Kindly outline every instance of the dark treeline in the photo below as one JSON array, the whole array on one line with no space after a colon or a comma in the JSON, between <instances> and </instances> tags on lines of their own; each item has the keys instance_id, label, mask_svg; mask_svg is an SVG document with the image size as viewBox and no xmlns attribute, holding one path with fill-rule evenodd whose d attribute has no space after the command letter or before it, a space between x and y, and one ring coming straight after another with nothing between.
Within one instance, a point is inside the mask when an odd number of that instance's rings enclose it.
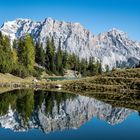
<instances>
[{"instance_id":1,"label":"dark treeline","mask_svg":"<svg viewBox=\"0 0 140 140\"><path fill-rule=\"evenodd\" d=\"M35 61L40 65L45 67L48 73L53 73L57 75L63 75L65 70L69 69L72 70L77 71L83 75L83 76L94 75L99 74L97 73L102 73L102 69L101 64L98 60L97 63L93 57L91 57L88 62L86 59L80 59L77 55L73 54L68 54L67 51L61 50L60 43L59 41L59 45L56 50L53 38L51 40L47 39L48 40L46 44L46 49L43 49L42 44L38 43L37 43L35 47L36 49L36 56Z\"/></svg>"},{"instance_id":2,"label":"dark treeline","mask_svg":"<svg viewBox=\"0 0 140 140\"><path fill-rule=\"evenodd\" d=\"M1 32L0 33L0 49L1 53L0 58L0 72L3 73L10 73L17 76L24 77L31 75L36 76L37 76L41 75L42 69L38 68L40 67L35 67L35 63L36 63L40 66L44 67L47 73L49 74L64 75L66 69L67 70L72 70L77 71L83 75L84 76L90 76L102 73L102 69L101 62L97 61L92 57L91 57L88 62L86 59L80 59L77 55L73 54L68 54L67 50L62 50L60 46L61 42L59 42L59 44L56 48L53 38L51 39L47 39L45 48L43 48L43 45L39 42L35 44L31 36L27 35L20 39L13 42L13 45L11 46L10 40L7 36L3 36Z\"/></svg>"}]
</instances>

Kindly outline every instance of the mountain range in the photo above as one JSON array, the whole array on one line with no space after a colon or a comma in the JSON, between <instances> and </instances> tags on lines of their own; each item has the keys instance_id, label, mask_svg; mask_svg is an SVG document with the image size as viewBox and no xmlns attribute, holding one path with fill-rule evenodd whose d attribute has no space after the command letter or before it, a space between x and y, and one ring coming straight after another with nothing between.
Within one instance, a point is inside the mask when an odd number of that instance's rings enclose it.
<instances>
[{"instance_id":1,"label":"mountain range","mask_svg":"<svg viewBox=\"0 0 140 140\"><path fill-rule=\"evenodd\" d=\"M8 21L3 24L0 29L1 32L5 35L9 36L11 40L12 43L14 39L18 39L26 35L27 33L30 34L35 42L39 42L38 41L42 43L44 48L45 48L46 42L48 38L54 38L54 42L57 49L58 45L60 45L62 49L67 51L69 53L74 53L80 57L80 58L84 58L89 59L89 57L93 57L97 60L100 60L102 64L103 69L105 69L106 65L108 65L110 69L114 67L132 67L138 64L140 60L140 42L134 41L128 38L127 34L122 31L119 30L114 28L106 32L95 35L85 28L79 23L75 23L60 21L50 18L46 18L45 20L36 22L30 19L20 19L22 18L12 21Z\"/></svg>"}]
</instances>

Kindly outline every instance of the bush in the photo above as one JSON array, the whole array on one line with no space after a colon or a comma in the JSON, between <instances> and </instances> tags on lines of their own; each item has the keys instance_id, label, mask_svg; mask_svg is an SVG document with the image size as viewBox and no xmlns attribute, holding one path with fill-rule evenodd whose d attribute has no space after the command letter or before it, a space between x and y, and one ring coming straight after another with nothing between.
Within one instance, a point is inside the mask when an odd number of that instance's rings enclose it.
<instances>
[{"instance_id":1,"label":"bush","mask_svg":"<svg viewBox=\"0 0 140 140\"><path fill-rule=\"evenodd\" d=\"M28 76L29 76L30 73L28 69L22 65L16 65L13 69L11 73L16 76L18 76L22 78L24 78Z\"/></svg>"},{"instance_id":2,"label":"bush","mask_svg":"<svg viewBox=\"0 0 140 140\"><path fill-rule=\"evenodd\" d=\"M41 75L43 71L42 69L35 67L35 68L32 73L33 76L39 79L40 79Z\"/></svg>"}]
</instances>

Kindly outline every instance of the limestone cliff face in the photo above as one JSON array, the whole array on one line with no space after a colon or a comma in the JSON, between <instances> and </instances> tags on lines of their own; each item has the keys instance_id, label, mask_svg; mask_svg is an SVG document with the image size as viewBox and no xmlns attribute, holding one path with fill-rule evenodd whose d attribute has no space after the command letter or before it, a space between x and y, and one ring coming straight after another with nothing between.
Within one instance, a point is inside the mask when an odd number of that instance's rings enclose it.
<instances>
[{"instance_id":1,"label":"limestone cliff face","mask_svg":"<svg viewBox=\"0 0 140 140\"><path fill-rule=\"evenodd\" d=\"M72 99L68 99L64 101L63 101L58 105L55 101L51 113L46 113L45 110L46 106L45 105L45 101L43 101L42 105L37 110L33 110L32 116L31 117L24 126L23 121L19 114L18 114L16 110L12 110L9 106L9 112L5 115L0 117L0 121L1 127L5 128L9 128L14 131L27 131L27 130L35 128L40 129L44 132L47 133L58 130L72 129L76 129L78 128L88 121L95 117L101 120L103 120L112 125L115 125L125 120L133 111L128 109L122 108L114 108L110 105L92 98L82 96L78 96Z\"/></svg>"},{"instance_id":2,"label":"limestone cliff face","mask_svg":"<svg viewBox=\"0 0 140 140\"><path fill-rule=\"evenodd\" d=\"M81 58L87 58L87 59L91 56L95 57L97 59L102 61L103 67L104 69L105 65L109 65L111 69L113 67L123 66L123 67L127 66L131 67L136 64L137 64L140 59L140 43L129 39L125 33L119 30L115 29L113 29L107 32L99 34L100 35L95 36L89 31L82 26L81 24L61 21L55 20L51 18L48 18L43 21L39 22L33 21L29 19L17 19L13 21L9 21L4 23L0 30L4 34L10 37L12 41L19 38L23 36L27 33L31 34L34 40L35 41L39 41L43 43L43 47L45 47L46 41L49 38L54 38L54 41L56 45L60 44L62 49L66 50L70 53L74 53L76 54Z\"/></svg>"}]
</instances>

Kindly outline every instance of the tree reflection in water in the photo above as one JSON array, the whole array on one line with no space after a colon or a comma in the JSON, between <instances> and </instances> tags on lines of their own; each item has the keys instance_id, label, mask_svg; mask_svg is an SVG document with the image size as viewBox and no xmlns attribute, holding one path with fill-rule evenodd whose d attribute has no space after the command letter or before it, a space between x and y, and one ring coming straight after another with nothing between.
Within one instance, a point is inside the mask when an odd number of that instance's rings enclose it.
<instances>
[{"instance_id":1,"label":"tree reflection in water","mask_svg":"<svg viewBox=\"0 0 140 140\"><path fill-rule=\"evenodd\" d=\"M78 128L85 123L94 117L99 118L97 119L103 120L112 125L115 125L125 120L130 114L135 111L121 107L115 107L114 103L113 106L107 103L107 95L102 96L96 93L96 98L101 99L101 100L106 99L105 102L100 101L94 98L78 95L74 94L64 93L53 91L39 91L29 90L25 90L16 90L1 94L0 95L0 119L1 127L13 129L11 130L16 131L23 131L36 128L41 130L47 133L52 131L70 129L74 128ZM108 99L113 98L112 94Z\"/></svg>"}]
</instances>

